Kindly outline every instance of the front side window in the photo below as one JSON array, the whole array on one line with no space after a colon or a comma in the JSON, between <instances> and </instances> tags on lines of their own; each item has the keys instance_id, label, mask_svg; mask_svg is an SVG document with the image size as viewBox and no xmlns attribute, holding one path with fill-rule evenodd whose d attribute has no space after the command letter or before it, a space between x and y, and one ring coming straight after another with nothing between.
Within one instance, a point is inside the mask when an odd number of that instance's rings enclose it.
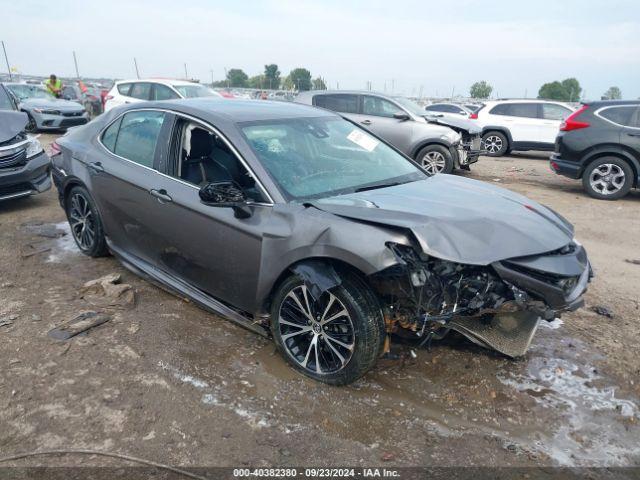
<instances>
[{"instance_id":1,"label":"front side window","mask_svg":"<svg viewBox=\"0 0 640 480\"><path fill-rule=\"evenodd\" d=\"M150 96L151 84L142 82L140 83L134 83L128 96L142 100L149 100Z\"/></svg>"},{"instance_id":2,"label":"front side window","mask_svg":"<svg viewBox=\"0 0 640 480\"><path fill-rule=\"evenodd\" d=\"M323 108L342 113L352 113L354 114L358 112L358 96L350 94L331 94L327 95L319 95L315 96L313 101L314 105Z\"/></svg>"},{"instance_id":3,"label":"front side window","mask_svg":"<svg viewBox=\"0 0 640 480\"><path fill-rule=\"evenodd\" d=\"M570 109L564 107L556 104L542 104L543 118L549 120L563 120L567 117L572 113Z\"/></svg>"},{"instance_id":4,"label":"front side window","mask_svg":"<svg viewBox=\"0 0 640 480\"><path fill-rule=\"evenodd\" d=\"M205 86L201 85L193 84L195 85L172 85L178 91L183 98L191 98L208 97L217 96L215 92Z\"/></svg>"},{"instance_id":5,"label":"front side window","mask_svg":"<svg viewBox=\"0 0 640 480\"><path fill-rule=\"evenodd\" d=\"M102 137L103 145L117 155L144 166L152 168L154 163L155 151L160 133L165 117L164 112L150 111L135 111L126 114L106 129Z\"/></svg>"},{"instance_id":6,"label":"front side window","mask_svg":"<svg viewBox=\"0 0 640 480\"><path fill-rule=\"evenodd\" d=\"M340 118L302 118L277 121L251 122L240 125L244 135L258 159L289 200L327 197L379 186L410 182L426 178L425 174L403 156L362 129Z\"/></svg>"},{"instance_id":7,"label":"front side window","mask_svg":"<svg viewBox=\"0 0 640 480\"><path fill-rule=\"evenodd\" d=\"M173 90L166 86L161 84L155 84L153 91L152 100L167 100L180 98Z\"/></svg>"},{"instance_id":8,"label":"front side window","mask_svg":"<svg viewBox=\"0 0 640 480\"><path fill-rule=\"evenodd\" d=\"M603 109L599 114L602 117L616 124L624 126L632 126L632 120L636 107L634 106L618 106L616 107L611 107Z\"/></svg>"},{"instance_id":9,"label":"front side window","mask_svg":"<svg viewBox=\"0 0 640 480\"><path fill-rule=\"evenodd\" d=\"M369 96L365 96L363 100L363 114L368 115L393 118L394 114L402 112L400 108L394 104L386 100L379 97Z\"/></svg>"}]
</instances>

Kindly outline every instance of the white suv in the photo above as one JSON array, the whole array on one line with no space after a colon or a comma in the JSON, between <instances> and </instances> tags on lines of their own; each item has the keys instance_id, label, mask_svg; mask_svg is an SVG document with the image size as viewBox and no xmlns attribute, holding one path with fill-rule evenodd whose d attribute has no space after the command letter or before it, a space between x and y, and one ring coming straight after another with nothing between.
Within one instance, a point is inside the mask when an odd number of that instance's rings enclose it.
<instances>
[{"instance_id":1,"label":"white suv","mask_svg":"<svg viewBox=\"0 0 640 480\"><path fill-rule=\"evenodd\" d=\"M204 97L222 97L220 94L201 84L185 81L165 79L137 79L135 80L129 80L117 81L107 95L105 99L105 111L121 105L136 102L154 100L168 100L181 98Z\"/></svg>"},{"instance_id":2,"label":"white suv","mask_svg":"<svg viewBox=\"0 0 640 480\"><path fill-rule=\"evenodd\" d=\"M539 150L552 151L561 122L574 111L573 107L566 103L541 100L498 100L496 101L487 101L481 109L472 114L469 118L477 121L482 128L483 138L483 145L489 156L502 156L513 150Z\"/></svg>"}]
</instances>

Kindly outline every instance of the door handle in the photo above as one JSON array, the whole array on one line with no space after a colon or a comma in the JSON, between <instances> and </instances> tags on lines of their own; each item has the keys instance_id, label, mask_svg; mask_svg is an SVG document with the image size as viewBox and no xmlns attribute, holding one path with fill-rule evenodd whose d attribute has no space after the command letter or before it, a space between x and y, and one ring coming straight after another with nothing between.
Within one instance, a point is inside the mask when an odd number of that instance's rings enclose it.
<instances>
[{"instance_id":1,"label":"door handle","mask_svg":"<svg viewBox=\"0 0 640 480\"><path fill-rule=\"evenodd\" d=\"M361 124L366 125L370 125L373 123L369 120L364 120L360 122Z\"/></svg>"},{"instance_id":2,"label":"door handle","mask_svg":"<svg viewBox=\"0 0 640 480\"><path fill-rule=\"evenodd\" d=\"M640 132L636 133L634 133L628 132L627 135L635 137L640 137Z\"/></svg>"},{"instance_id":3,"label":"door handle","mask_svg":"<svg viewBox=\"0 0 640 480\"><path fill-rule=\"evenodd\" d=\"M87 165L89 169L94 171L96 173L103 173L105 170L101 163L102 162L91 162Z\"/></svg>"},{"instance_id":4,"label":"door handle","mask_svg":"<svg viewBox=\"0 0 640 480\"><path fill-rule=\"evenodd\" d=\"M172 202L172 197L168 195L165 189L161 189L159 190L155 189L151 189L149 192L152 196L156 197L160 203L165 203Z\"/></svg>"}]
</instances>

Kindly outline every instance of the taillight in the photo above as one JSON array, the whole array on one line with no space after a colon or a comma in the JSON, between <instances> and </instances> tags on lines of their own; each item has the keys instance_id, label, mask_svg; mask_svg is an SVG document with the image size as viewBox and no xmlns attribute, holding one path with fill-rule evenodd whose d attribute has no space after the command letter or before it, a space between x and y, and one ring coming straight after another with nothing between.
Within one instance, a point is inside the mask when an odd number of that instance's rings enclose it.
<instances>
[{"instance_id":1,"label":"taillight","mask_svg":"<svg viewBox=\"0 0 640 480\"><path fill-rule=\"evenodd\" d=\"M469 119L474 119L472 120L478 119L478 116L477 112L473 112L469 117Z\"/></svg>"},{"instance_id":2,"label":"taillight","mask_svg":"<svg viewBox=\"0 0 640 480\"><path fill-rule=\"evenodd\" d=\"M590 127L590 124L588 122L576 121L577 117L585 111L589 107L586 104L566 118L560 125L560 131L570 131Z\"/></svg>"}]
</instances>

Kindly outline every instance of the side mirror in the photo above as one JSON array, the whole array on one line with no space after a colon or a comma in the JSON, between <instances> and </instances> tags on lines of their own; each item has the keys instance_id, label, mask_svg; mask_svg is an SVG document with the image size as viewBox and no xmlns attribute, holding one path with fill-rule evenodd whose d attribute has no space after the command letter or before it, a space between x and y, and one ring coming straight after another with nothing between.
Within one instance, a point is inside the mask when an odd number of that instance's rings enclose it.
<instances>
[{"instance_id":1,"label":"side mirror","mask_svg":"<svg viewBox=\"0 0 640 480\"><path fill-rule=\"evenodd\" d=\"M411 117L406 113L404 112L396 112L398 113L394 113L393 118L398 120L405 121L410 120Z\"/></svg>"},{"instance_id":2,"label":"side mirror","mask_svg":"<svg viewBox=\"0 0 640 480\"><path fill-rule=\"evenodd\" d=\"M199 195L202 203L214 207L225 207L234 209L235 218L246 218L250 217L252 213L247 203L247 199L241 187L234 182L214 182L204 185L199 191Z\"/></svg>"}]
</instances>

